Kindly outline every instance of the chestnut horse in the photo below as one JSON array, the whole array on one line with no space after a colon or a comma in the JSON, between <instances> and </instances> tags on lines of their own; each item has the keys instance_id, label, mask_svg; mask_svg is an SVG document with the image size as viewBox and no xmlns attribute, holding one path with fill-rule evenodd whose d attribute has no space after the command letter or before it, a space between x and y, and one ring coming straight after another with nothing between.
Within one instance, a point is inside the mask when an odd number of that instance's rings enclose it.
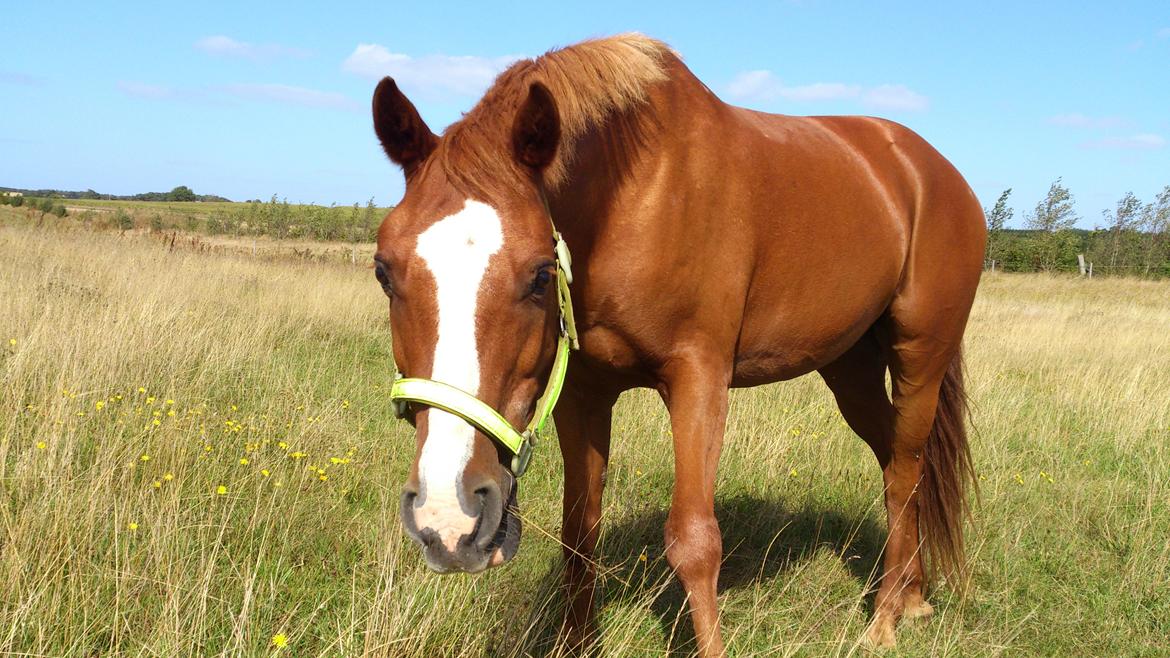
<instances>
[{"instance_id":1,"label":"chestnut horse","mask_svg":"<svg viewBox=\"0 0 1170 658\"><path fill-rule=\"evenodd\" d=\"M554 230L561 231L574 259L571 297L581 348L572 354L555 420L564 466L563 545L568 603L564 628L573 642L587 642L594 633L594 560L610 441L612 407L622 390L653 386L669 409L675 460L675 485L665 531L665 554L686 592L701 655L723 655L716 593L723 546L714 510L715 482L731 387L755 386L817 371L831 390L848 425L873 449L884 480L889 533L873 617L864 638L876 646L893 645L898 620L929 616L923 552L933 569L957 576L964 568L962 530L972 472L966 436L960 344L981 271L985 229L980 203L955 168L919 136L899 124L868 117L794 117L761 113L724 104L662 43L636 34L581 43L512 65L461 120L435 136L390 78L380 81L373 98L374 129L386 153L406 174L405 196L379 227L375 272L388 297L394 356L402 374L449 385L477 398L517 428L529 421L550 374L559 336ZM417 455L404 489L401 520L434 570L475 572L505 562L517 552L520 530L509 454L481 429L442 409L414 405Z\"/></svg>"}]
</instances>

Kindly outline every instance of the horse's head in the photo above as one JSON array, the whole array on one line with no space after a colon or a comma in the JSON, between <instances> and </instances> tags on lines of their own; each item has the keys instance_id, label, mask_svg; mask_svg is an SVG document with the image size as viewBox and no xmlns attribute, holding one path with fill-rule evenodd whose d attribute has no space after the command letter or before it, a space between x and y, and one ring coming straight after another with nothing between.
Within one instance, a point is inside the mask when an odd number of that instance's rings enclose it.
<instances>
[{"instance_id":1,"label":"horse's head","mask_svg":"<svg viewBox=\"0 0 1170 658\"><path fill-rule=\"evenodd\" d=\"M436 164L448 138L434 135L390 77L379 83L373 98L374 129L388 157L404 169L407 190L400 204L384 219L379 231L374 273L388 297L395 360L402 376L454 386L497 411L514 428L523 428L531 419L557 353L559 322L557 271L552 230L540 183L540 173L554 158L560 131L555 105L545 88L534 85L511 119L511 133L503 150L512 174L469 194L453 177L449 163ZM512 469L513 454L501 443L459 416L425 404L410 404L405 412L416 428L416 454L401 499L401 519L407 533L423 547L428 565L434 570L475 572L507 562L517 551L521 527L516 504L517 481ZM467 179L476 172L462 171L457 178Z\"/></svg>"}]
</instances>

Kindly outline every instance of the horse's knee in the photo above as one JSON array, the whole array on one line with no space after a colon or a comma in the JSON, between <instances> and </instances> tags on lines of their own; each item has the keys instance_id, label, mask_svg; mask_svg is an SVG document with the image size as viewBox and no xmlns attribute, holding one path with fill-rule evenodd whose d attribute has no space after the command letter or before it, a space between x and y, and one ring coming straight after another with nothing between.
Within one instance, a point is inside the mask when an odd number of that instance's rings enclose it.
<instances>
[{"instance_id":1,"label":"horse's knee","mask_svg":"<svg viewBox=\"0 0 1170 658\"><path fill-rule=\"evenodd\" d=\"M693 577L707 577L717 572L722 556L722 541L717 521L713 515L700 516L696 515L678 516L672 514L666 525L664 536L667 561L684 581Z\"/></svg>"}]
</instances>

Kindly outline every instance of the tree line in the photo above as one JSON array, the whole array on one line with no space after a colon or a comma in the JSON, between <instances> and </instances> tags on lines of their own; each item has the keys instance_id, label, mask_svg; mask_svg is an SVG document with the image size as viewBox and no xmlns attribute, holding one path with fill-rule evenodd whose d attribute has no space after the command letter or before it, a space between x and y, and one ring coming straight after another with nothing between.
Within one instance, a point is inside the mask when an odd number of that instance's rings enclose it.
<instances>
[{"instance_id":1,"label":"tree line","mask_svg":"<svg viewBox=\"0 0 1170 658\"><path fill-rule=\"evenodd\" d=\"M1144 202L1131 192L1124 195L1115 206L1102 212L1102 222L1090 230L1073 228L1081 217L1077 214L1073 195L1059 178L1051 184L1048 192L1024 218L1024 229L1009 229L1006 225L1014 217L1014 210L1007 205L1013 189L1006 189L991 208L984 209L988 230L986 257L988 267L1006 271L1079 271L1078 255L1084 255L1085 261L1093 264L1094 274L1170 277L1170 185L1165 186L1152 200Z\"/></svg>"},{"instance_id":2,"label":"tree line","mask_svg":"<svg viewBox=\"0 0 1170 658\"><path fill-rule=\"evenodd\" d=\"M0 192L19 192L25 196L43 198L80 199L169 202L227 202L231 200L217 195L202 195L194 193L192 189L187 186L178 186L167 192L149 192L132 195L116 195L99 193L91 189L83 191L70 191L50 189L37 189L39 190L0 187Z\"/></svg>"}]
</instances>

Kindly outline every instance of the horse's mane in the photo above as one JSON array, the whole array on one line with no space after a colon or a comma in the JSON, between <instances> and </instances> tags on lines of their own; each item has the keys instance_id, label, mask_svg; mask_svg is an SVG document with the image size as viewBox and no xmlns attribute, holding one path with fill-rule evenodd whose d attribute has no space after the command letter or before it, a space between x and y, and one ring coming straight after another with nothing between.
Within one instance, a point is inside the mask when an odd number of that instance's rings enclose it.
<instances>
[{"instance_id":1,"label":"horse's mane","mask_svg":"<svg viewBox=\"0 0 1170 658\"><path fill-rule=\"evenodd\" d=\"M561 49L551 51L535 59L519 61L500 74L481 100L461 120L447 128L441 145L432 158L454 184L467 190L483 193L489 181L502 181L518 172L509 139L514 118L532 83L539 82L547 87L556 103L561 124L561 138L556 157L544 172L544 183L552 190L564 183L568 162L572 160L574 143L589 129L602 124L612 115L626 111L646 102L649 85L667 79L666 62L674 53L665 43L634 33L586 41Z\"/></svg>"}]
</instances>

